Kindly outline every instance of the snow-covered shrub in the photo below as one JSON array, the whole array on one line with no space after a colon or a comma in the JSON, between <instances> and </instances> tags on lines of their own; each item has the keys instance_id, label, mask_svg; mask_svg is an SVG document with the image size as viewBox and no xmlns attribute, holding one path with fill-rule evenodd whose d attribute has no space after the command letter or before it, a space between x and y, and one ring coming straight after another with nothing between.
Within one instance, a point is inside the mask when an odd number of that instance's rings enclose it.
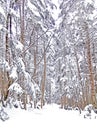
<instances>
[{"instance_id":1,"label":"snow-covered shrub","mask_svg":"<svg viewBox=\"0 0 97 130\"><path fill-rule=\"evenodd\" d=\"M25 105L26 108L26 105L31 104L31 107L33 103L31 102L35 102L33 101L37 102L36 100L37 96L38 98L39 92L40 91L38 85L34 82L36 81L33 81L30 74L28 74L30 73L26 71L25 65L22 57L18 57L17 59L16 57L16 65L14 65L10 72L10 78L12 78L15 83L13 83L10 87L10 88L14 88L12 92L10 89L11 93L13 92L15 93L13 93L14 95L15 96L16 96L15 88L12 86L18 86L16 83L18 82L21 87L23 91L22 95L21 96L21 100L23 108L22 106L23 109ZM15 99L15 97L13 98Z\"/></svg>"},{"instance_id":2,"label":"snow-covered shrub","mask_svg":"<svg viewBox=\"0 0 97 130\"><path fill-rule=\"evenodd\" d=\"M94 105L91 104L87 105L84 109L84 110L89 112L90 114L93 109L93 106Z\"/></svg>"},{"instance_id":3,"label":"snow-covered shrub","mask_svg":"<svg viewBox=\"0 0 97 130\"><path fill-rule=\"evenodd\" d=\"M95 118L97 117L97 116L95 112L94 111L93 105L91 104L87 105L84 109L82 115L83 113L84 118L90 118L88 119Z\"/></svg>"},{"instance_id":4,"label":"snow-covered shrub","mask_svg":"<svg viewBox=\"0 0 97 130\"><path fill-rule=\"evenodd\" d=\"M15 92L18 96L18 94L22 94L23 92L23 91L19 84L17 83L13 83L9 88L10 93L11 92Z\"/></svg>"},{"instance_id":5,"label":"snow-covered shrub","mask_svg":"<svg viewBox=\"0 0 97 130\"><path fill-rule=\"evenodd\" d=\"M15 106L13 107L18 107L22 93L23 93L23 90L18 83L14 83L9 87L8 91L9 90L7 101L6 100L7 105L11 106L9 107Z\"/></svg>"},{"instance_id":6,"label":"snow-covered shrub","mask_svg":"<svg viewBox=\"0 0 97 130\"><path fill-rule=\"evenodd\" d=\"M5 121L9 119L9 117L7 113L6 113L2 107L0 107L0 119L3 121Z\"/></svg>"},{"instance_id":7,"label":"snow-covered shrub","mask_svg":"<svg viewBox=\"0 0 97 130\"><path fill-rule=\"evenodd\" d=\"M37 104L37 103L40 99L40 91L39 86L34 82L36 81L32 80L30 74L27 72L25 71L21 74L23 74L23 81L24 79L23 84L23 88L27 96L27 100L29 100L28 104L32 104L31 102L34 102L34 105ZM28 99L30 96L30 100ZM33 105L31 105L31 106L32 106Z\"/></svg>"}]
</instances>

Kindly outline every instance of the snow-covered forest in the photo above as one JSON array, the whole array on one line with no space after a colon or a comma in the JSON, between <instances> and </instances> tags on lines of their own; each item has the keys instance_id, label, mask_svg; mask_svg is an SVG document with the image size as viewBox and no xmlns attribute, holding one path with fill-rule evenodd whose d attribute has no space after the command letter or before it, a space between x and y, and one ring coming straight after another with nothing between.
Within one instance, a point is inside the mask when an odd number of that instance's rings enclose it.
<instances>
[{"instance_id":1,"label":"snow-covered forest","mask_svg":"<svg viewBox=\"0 0 97 130\"><path fill-rule=\"evenodd\" d=\"M97 114L97 1L95 0L0 0L0 110L3 111L7 108L18 108L26 110L29 108L35 109L37 108L41 109L47 104L51 104L53 103L59 105L63 109L78 109L80 113L83 109L87 107L93 109Z\"/></svg>"}]
</instances>

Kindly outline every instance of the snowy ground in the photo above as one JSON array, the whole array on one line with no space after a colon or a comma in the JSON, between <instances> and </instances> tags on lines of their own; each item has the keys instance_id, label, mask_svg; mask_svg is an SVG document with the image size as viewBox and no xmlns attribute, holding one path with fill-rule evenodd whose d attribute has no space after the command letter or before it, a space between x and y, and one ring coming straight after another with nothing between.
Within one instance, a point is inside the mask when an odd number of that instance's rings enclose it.
<instances>
[{"instance_id":1,"label":"snowy ground","mask_svg":"<svg viewBox=\"0 0 97 130\"><path fill-rule=\"evenodd\" d=\"M10 117L10 119L4 122L3 123L0 119L0 130L21 130L19 129L26 130L68 130L85 130L85 129L89 130L94 129L92 130L97 130L97 119L91 118L93 119L84 119L83 116L79 115L79 112L77 111L68 111L63 109L59 109L59 106L58 106L54 104L52 105L47 105L41 110L31 110L27 111L19 109L13 109L10 111L8 111L8 113Z\"/></svg>"}]
</instances>

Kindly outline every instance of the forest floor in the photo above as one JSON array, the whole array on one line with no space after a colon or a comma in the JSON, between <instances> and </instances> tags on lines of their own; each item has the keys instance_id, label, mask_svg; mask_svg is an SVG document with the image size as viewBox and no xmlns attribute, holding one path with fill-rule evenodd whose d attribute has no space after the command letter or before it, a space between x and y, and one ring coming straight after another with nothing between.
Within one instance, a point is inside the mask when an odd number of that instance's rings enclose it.
<instances>
[{"instance_id":1,"label":"forest floor","mask_svg":"<svg viewBox=\"0 0 97 130\"><path fill-rule=\"evenodd\" d=\"M17 109L15 108L12 109L7 111L7 114L8 112L10 118L4 122L0 120L0 130L21 130L19 129L26 130L67 130L65 129L72 130L89 130L94 129L92 130L97 130L97 118L95 119L92 115L92 118L90 119L84 118L83 114L81 114L80 116L79 111L69 110L60 109L58 105L53 104L51 105L47 105L42 109L36 109L32 110L30 109L26 111L18 108Z\"/></svg>"}]
</instances>

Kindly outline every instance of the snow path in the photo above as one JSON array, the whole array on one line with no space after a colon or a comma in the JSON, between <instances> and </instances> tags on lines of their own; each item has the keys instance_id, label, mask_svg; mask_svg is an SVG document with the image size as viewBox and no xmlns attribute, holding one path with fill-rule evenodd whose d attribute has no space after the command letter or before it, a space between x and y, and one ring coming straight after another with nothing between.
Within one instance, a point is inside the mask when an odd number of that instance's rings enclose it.
<instances>
[{"instance_id":1,"label":"snow path","mask_svg":"<svg viewBox=\"0 0 97 130\"><path fill-rule=\"evenodd\" d=\"M0 130L21 130L19 129L26 130L67 130L65 129L72 130L85 130L85 129L89 130L94 129L92 130L97 130L97 119L85 119L81 116L78 115L80 114L76 111L68 111L59 109L57 105L47 105L41 110L33 110L27 111L18 109L14 109L9 112L10 119L4 122L3 123L0 119Z\"/></svg>"}]
</instances>

